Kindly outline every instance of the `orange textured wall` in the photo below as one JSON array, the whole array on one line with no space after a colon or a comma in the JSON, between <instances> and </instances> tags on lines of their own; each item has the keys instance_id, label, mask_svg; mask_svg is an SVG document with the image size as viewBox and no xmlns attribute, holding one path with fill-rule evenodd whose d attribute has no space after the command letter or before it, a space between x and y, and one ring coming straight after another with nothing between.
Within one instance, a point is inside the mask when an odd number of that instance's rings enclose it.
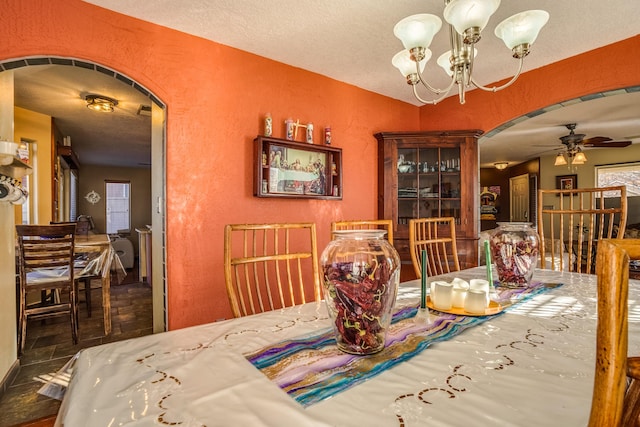
<instances>
[{"instance_id":1,"label":"orange textured wall","mask_svg":"<svg viewBox=\"0 0 640 427\"><path fill-rule=\"evenodd\" d=\"M229 223L308 221L317 223L319 248L323 248L328 241L331 221L341 219L372 218L377 216L376 175L377 147L373 134L380 131L417 130L419 126L419 108L311 73L199 38L118 14L77 0L4 0L0 19L4 39L0 45L0 61L38 55L69 57L94 62L121 72L149 89L167 105L167 237L169 330L203 323L231 315L226 296L223 277L223 225ZM282 121L288 117L314 123L319 142L321 126L331 125L334 145L343 149L344 183L343 201L257 199L252 196L252 140L261 130L261 116L270 111L274 118L274 136L283 135Z\"/></svg>"},{"instance_id":2,"label":"orange textured wall","mask_svg":"<svg viewBox=\"0 0 640 427\"><path fill-rule=\"evenodd\" d=\"M587 52L523 74L513 85L502 91L495 93L477 90L467 93L465 105L460 105L457 96L451 97L434 107L428 105L421 108L421 126L423 130L444 129L481 129L487 132L503 123L529 112L557 103L593 93L640 85L640 56L631 53L640 50L640 35L626 40ZM535 55L535 48L531 54ZM485 83L488 87L493 85Z\"/></svg>"},{"instance_id":3,"label":"orange textured wall","mask_svg":"<svg viewBox=\"0 0 640 427\"><path fill-rule=\"evenodd\" d=\"M418 108L311 73L199 38L114 13L77 0L4 0L0 17L3 39L0 45L0 61L38 55L69 57L94 62L121 72L149 89L167 105L167 252L169 329L175 329L231 316L222 279L223 224L249 222L314 221L318 226L318 244L321 249L329 241L329 225L332 220L376 217L376 173L377 149L373 134L380 131L475 128L488 130L507 120L543 106L591 92L639 83L639 57L627 53L637 50L639 37L523 75L513 87L497 94L469 93L467 104L461 108L453 98L434 107ZM321 201L257 199L252 196L252 139L261 131L261 117L266 111L274 115L274 135L282 135L282 120L289 116L304 122L312 121L318 130L326 124L332 125L334 145L344 149L344 199L340 201Z\"/></svg>"}]
</instances>

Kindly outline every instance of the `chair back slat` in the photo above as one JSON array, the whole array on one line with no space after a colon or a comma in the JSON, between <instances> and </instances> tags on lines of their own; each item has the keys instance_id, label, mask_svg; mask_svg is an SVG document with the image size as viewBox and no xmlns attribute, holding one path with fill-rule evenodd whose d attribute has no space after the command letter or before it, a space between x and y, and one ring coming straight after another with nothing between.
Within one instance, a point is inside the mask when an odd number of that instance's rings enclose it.
<instances>
[{"instance_id":1,"label":"chair back slat","mask_svg":"<svg viewBox=\"0 0 640 427\"><path fill-rule=\"evenodd\" d=\"M627 213L627 205L626 186L615 186L598 188L565 190L538 190L538 203L537 228L541 239L540 252L541 267L562 271L569 271L583 273L595 273L596 246L599 240L607 238L622 238L626 227ZM608 197L619 197L620 207L607 207L605 202Z\"/></svg>"},{"instance_id":2,"label":"chair back slat","mask_svg":"<svg viewBox=\"0 0 640 427\"><path fill-rule=\"evenodd\" d=\"M226 288L233 314L238 317L305 303L312 295L315 301L321 300L315 223L292 223L290 224L232 224L225 227L224 259Z\"/></svg>"},{"instance_id":3,"label":"chair back slat","mask_svg":"<svg viewBox=\"0 0 640 427\"><path fill-rule=\"evenodd\" d=\"M459 271L460 267L457 250L455 226L455 218L451 217L436 217L434 218L427 218L413 219L409 221L409 243L411 258L415 273L418 278L422 278L422 250L426 251L426 271L429 277Z\"/></svg>"},{"instance_id":4,"label":"chair back slat","mask_svg":"<svg viewBox=\"0 0 640 427\"><path fill-rule=\"evenodd\" d=\"M597 281L597 310L598 314L594 384L589 422L589 427L637 426L640 412L640 358L628 358L628 313L629 260L640 260L640 239L603 239L598 242L596 267ZM631 379L627 388L627 375Z\"/></svg>"},{"instance_id":5,"label":"chair back slat","mask_svg":"<svg viewBox=\"0 0 640 427\"><path fill-rule=\"evenodd\" d=\"M344 230L373 230L378 229L385 230L387 239L393 246L393 221L389 219L378 219L376 220L358 220L340 221L332 222L332 239L333 241L335 231Z\"/></svg>"}]
</instances>

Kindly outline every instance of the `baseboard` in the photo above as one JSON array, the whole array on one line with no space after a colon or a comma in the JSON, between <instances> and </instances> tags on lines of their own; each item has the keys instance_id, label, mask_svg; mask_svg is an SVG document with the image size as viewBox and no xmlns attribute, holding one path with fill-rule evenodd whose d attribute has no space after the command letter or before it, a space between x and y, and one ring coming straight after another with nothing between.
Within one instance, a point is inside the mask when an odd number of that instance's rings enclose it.
<instances>
[{"instance_id":1,"label":"baseboard","mask_svg":"<svg viewBox=\"0 0 640 427\"><path fill-rule=\"evenodd\" d=\"M18 358L10 368L0 384L0 399L11 385L18 374L20 369L20 362Z\"/></svg>"}]
</instances>

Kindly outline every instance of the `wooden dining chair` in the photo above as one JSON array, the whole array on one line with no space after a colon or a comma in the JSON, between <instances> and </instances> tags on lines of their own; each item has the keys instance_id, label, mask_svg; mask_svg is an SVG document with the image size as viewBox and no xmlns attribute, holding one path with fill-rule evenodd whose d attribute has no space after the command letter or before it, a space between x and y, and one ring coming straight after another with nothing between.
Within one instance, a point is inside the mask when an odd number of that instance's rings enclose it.
<instances>
[{"instance_id":1,"label":"wooden dining chair","mask_svg":"<svg viewBox=\"0 0 640 427\"><path fill-rule=\"evenodd\" d=\"M582 273L595 273L596 245L600 239L611 238L622 238L626 227L627 215L627 205L626 186L615 186L598 188L562 190L538 190L538 231L541 243L539 251L541 268ZM606 207L605 200L614 196L620 199L619 207ZM551 200L548 196L554 196Z\"/></svg>"},{"instance_id":2,"label":"wooden dining chair","mask_svg":"<svg viewBox=\"0 0 640 427\"><path fill-rule=\"evenodd\" d=\"M629 260L640 260L640 239L603 239L598 242L596 266L597 282L597 311L598 315L594 385L589 423L589 427L634 426L640 425L638 418L640 414L640 357L628 357L628 306Z\"/></svg>"},{"instance_id":3,"label":"wooden dining chair","mask_svg":"<svg viewBox=\"0 0 640 427\"><path fill-rule=\"evenodd\" d=\"M224 271L226 288L233 315L239 317L305 303L310 297L319 302L321 298L315 223L284 223L282 224L237 224L225 226L224 249Z\"/></svg>"},{"instance_id":4,"label":"wooden dining chair","mask_svg":"<svg viewBox=\"0 0 640 427\"><path fill-rule=\"evenodd\" d=\"M98 274L80 274L84 269L82 266L86 265L87 261L87 257L93 256L95 251L99 251L99 249L92 247L86 247L86 250L79 251L76 244L74 252L75 259L74 268L75 292L78 299L78 306L81 302L79 299L80 291L79 293L80 288L79 284L82 283L85 297L86 308L88 317L91 317L92 313L91 300L91 281L94 279L99 279L102 277ZM51 221L50 225L63 224L74 224L76 227L76 236L84 235L86 236L88 232L88 222L84 221L79 228L79 222L61 222ZM76 321L78 321L78 317L76 314Z\"/></svg>"},{"instance_id":5,"label":"wooden dining chair","mask_svg":"<svg viewBox=\"0 0 640 427\"><path fill-rule=\"evenodd\" d=\"M74 281L74 258L75 224L61 224L59 225L16 225L18 241L20 288L19 305L19 324L18 333L19 353L22 354L25 345L27 324L29 319L41 319L68 314L70 318L72 340L75 345L78 341L77 316L77 300ZM41 296L43 291L55 292L59 293L60 297L50 302L42 301L38 304L28 305L28 295L36 293Z\"/></svg>"},{"instance_id":6,"label":"wooden dining chair","mask_svg":"<svg viewBox=\"0 0 640 427\"><path fill-rule=\"evenodd\" d=\"M413 266L417 278L422 278L422 260L421 255L423 250L426 250L426 270L429 277L437 275L444 274L460 270L456 241L455 224L455 218L451 217L436 217L434 218L427 218L413 219L409 221L409 247Z\"/></svg>"},{"instance_id":7,"label":"wooden dining chair","mask_svg":"<svg viewBox=\"0 0 640 427\"><path fill-rule=\"evenodd\" d=\"M340 221L332 222L331 226L332 234L332 240L333 238L333 232L340 230L357 230L378 229L382 229L386 231L386 238L393 246L393 221L386 219L379 219L377 220L360 220Z\"/></svg>"}]
</instances>

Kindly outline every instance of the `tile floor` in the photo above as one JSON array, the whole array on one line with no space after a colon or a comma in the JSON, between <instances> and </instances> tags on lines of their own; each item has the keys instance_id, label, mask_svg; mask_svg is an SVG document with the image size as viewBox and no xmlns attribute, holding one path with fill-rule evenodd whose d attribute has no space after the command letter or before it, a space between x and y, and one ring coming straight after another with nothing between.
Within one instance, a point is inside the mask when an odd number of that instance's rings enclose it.
<instances>
[{"instance_id":1,"label":"tile floor","mask_svg":"<svg viewBox=\"0 0 640 427\"><path fill-rule=\"evenodd\" d=\"M47 320L43 325L41 321L30 321L27 327L27 339L24 353L20 361L20 371L4 395L0 396L0 427L10 426L57 413L61 402L37 393L43 383L33 378L56 372L74 355L81 349L105 343L152 334L152 310L151 289L149 285L138 282L137 269L134 265L121 285L111 285L112 323L112 335L104 337L100 288L92 288L92 317L88 319L84 299L84 291L80 290L79 323L79 341L77 345L72 345L70 326L67 317ZM95 280L92 287L99 286L99 281Z\"/></svg>"}]
</instances>

